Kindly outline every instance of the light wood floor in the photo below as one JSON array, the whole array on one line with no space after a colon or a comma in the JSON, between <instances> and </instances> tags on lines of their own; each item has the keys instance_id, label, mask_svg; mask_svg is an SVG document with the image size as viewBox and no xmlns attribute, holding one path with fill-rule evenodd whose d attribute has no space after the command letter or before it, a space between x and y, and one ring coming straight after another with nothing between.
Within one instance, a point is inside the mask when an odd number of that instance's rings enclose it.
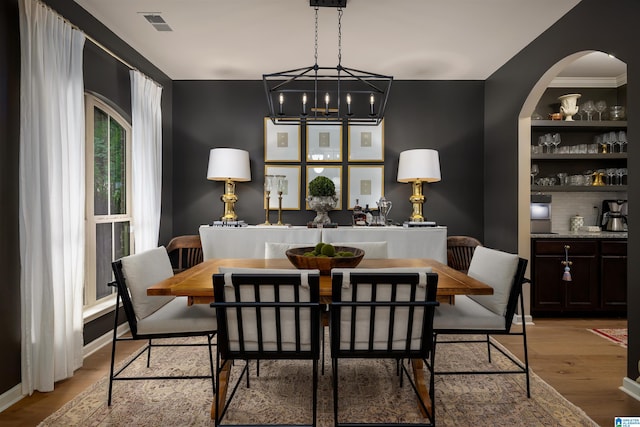
<instances>
[{"instance_id":1,"label":"light wood floor","mask_svg":"<svg viewBox=\"0 0 640 427\"><path fill-rule=\"evenodd\" d=\"M535 319L535 325L527 328L531 369L573 403L581 408L602 427L613 426L614 416L640 416L640 402L627 395L619 389L626 374L626 349L605 340L588 331L587 328L611 328L626 327L626 320L604 319L591 320L571 319ZM84 366L70 379L57 383L55 391L50 393L35 393L0 413L0 426L34 426L90 385L108 373L111 347L107 346L85 360ZM522 359L521 342L510 337L504 337L499 340ZM140 345L126 342L120 349L118 359L125 357Z\"/></svg>"}]
</instances>

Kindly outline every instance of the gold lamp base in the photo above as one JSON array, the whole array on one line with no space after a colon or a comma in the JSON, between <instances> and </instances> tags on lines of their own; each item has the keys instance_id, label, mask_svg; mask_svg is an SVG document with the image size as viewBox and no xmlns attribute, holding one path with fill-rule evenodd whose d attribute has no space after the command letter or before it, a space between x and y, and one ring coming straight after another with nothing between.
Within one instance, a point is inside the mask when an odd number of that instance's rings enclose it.
<instances>
[{"instance_id":1,"label":"gold lamp base","mask_svg":"<svg viewBox=\"0 0 640 427\"><path fill-rule=\"evenodd\" d=\"M227 179L225 183L225 194L221 196L221 199L224 203L224 215L221 217L222 221L237 221L237 216L234 210L234 206L238 199L238 198L235 194L235 184L231 179Z\"/></svg>"},{"instance_id":2,"label":"gold lamp base","mask_svg":"<svg viewBox=\"0 0 640 427\"><path fill-rule=\"evenodd\" d=\"M425 198L422 192L422 181L417 180L412 182L412 194L409 200L412 204L413 208L412 214L410 217L410 221L415 222L422 222L426 220L423 216L423 205Z\"/></svg>"}]
</instances>

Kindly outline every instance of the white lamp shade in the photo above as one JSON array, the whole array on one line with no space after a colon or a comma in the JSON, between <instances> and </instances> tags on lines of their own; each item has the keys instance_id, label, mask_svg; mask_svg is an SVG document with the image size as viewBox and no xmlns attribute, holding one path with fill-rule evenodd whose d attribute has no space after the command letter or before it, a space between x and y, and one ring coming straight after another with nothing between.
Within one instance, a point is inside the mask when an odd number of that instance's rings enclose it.
<instances>
[{"instance_id":1,"label":"white lamp shade","mask_svg":"<svg viewBox=\"0 0 640 427\"><path fill-rule=\"evenodd\" d=\"M414 182L418 180L426 182L436 182L441 180L441 176L439 159L439 155L437 151L432 149L412 149L400 153L397 180L399 182Z\"/></svg>"},{"instance_id":2,"label":"white lamp shade","mask_svg":"<svg viewBox=\"0 0 640 427\"><path fill-rule=\"evenodd\" d=\"M251 180L249 153L244 150L228 148L216 148L210 150L207 177L208 180L223 181L229 179L233 181L243 182Z\"/></svg>"}]
</instances>

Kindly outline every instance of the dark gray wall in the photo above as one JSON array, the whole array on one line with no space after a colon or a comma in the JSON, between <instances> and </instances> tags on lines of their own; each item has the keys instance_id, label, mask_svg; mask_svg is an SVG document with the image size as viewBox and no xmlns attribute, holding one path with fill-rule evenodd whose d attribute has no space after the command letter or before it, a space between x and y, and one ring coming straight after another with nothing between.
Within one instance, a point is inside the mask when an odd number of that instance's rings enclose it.
<instances>
[{"instance_id":1,"label":"dark gray wall","mask_svg":"<svg viewBox=\"0 0 640 427\"><path fill-rule=\"evenodd\" d=\"M19 132L20 44L18 10L18 0L0 1L0 207L0 267L3 273L3 279L0 285L0 348L0 395L20 383L20 288L18 194ZM98 40L119 56L163 86L162 106L163 114L163 189L160 241L167 241L173 233L172 202L172 104L172 84L169 78L109 31L74 2L66 0L47 0L50 6L90 36ZM130 117L130 87L128 69L88 40L85 45L84 69L86 89L110 100L115 107ZM84 338L87 343L111 330L114 325L107 315L85 325Z\"/></svg>"},{"instance_id":2,"label":"dark gray wall","mask_svg":"<svg viewBox=\"0 0 640 427\"><path fill-rule=\"evenodd\" d=\"M484 178L485 244L517 252L518 242L517 218L518 214L517 168L518 156L518 116L526 99L536 83L550 67L567 56L581 51L596 50L613 54L627 64L627 97L628 135L630 140L640 137L640 56L637 51L640 29L636 21L640 14L640 3L635 0L621 0L605 3L598 0L582 0L575 8L487 79L485 97L485 150L484 154L485 172ZM640 148L629 145L628 161L629 177L629 221L631 225L628 240L629 260L640 259L640 237L632 225L639 221L632 219L640 214L640 210L634 209L640 187L640 182L633 172L640 170ZM638 361L640 357L640 311L631 309L628 313L629 341L627 376L635 379L638 375ZM636 307L640 302L640 266L631 260L628 264L628 307ZM616 31L608 32L592 31L604 22L615 22ZM566 37L573 33L576 37ZM496 211L495 206L502 207Z\"/></svg>"},{"instance_id":3,"label":"dark gray wall","mask_svg":"<svg viewBox=\"0 0 640 427\"><path fill-rule=\"evenodd\" d=\"M18 0L0 1L0 207L0 270L2 274L0 285L0 348L0 395L20 383L20 348L21 344L20 315L20 295L19 278L20 274L18 212L19 191L18 186L19 132L19 82L20 78L18 12Z\"/></svg>"},{"instance_id":4,"label":"dark gray wall","mask_svg":"<svg viewBox=\"0 0 640 427\"><path fill-rule=\"evenodd\" d=\"M394 203L391 217L398 221L406 220L411 213L410 185L396 182L398 158L401 151L414 148L434 148L440 152L442 182L424 185L427 201L424 208L427 217L449 227L449 233L472 235L482 239L482 164L478 160L482 155L483 81L395 81L393 85L385 119L385 196ZM224 189L223 183L205 180L209 149L217 147L232 147L244 149L250 152L252 182L238 183L236 189L239 199L235 209L239 217L251 224L263 222L264 143L263 120L266 113L266 104L261 81L175 81L174 89L174 188L181 190L174 192L174 234L197 234L199 225L219 218L224 211L220 197ZM315 212L303 210L299 211L283 211L283 221L302 226L314 218ZM333 221L345 225L351 223L351 212L345 209L347 197L343 197L343 209L334 211L330 215ZM347 133L345 127L343 137L343 194L347 195ZM305 137L302 131L302 158L305 158ZM303 182L306 163L302 160ZM300 196L305 197L303 183Z\"/></svg>"}]
</instances>

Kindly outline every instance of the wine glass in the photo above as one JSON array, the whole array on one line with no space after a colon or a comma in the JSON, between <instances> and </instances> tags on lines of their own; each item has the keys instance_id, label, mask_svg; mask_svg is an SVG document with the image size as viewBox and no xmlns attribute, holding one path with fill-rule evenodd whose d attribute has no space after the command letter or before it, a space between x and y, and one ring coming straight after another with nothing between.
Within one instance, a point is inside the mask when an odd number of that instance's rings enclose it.
<instances>
[{"instance_id":1,"label":"wine glass","mask_svg":"<svg viewBox=\"0 0 640 427\"><path fill-rule=\"evenodd\" d=\"M600 122L602 119L602 113L606 111L607 109L607 105L605 101L603 100L599 100L601 101L597 101L594 106L596 112L598 112Z\"/></svg>"},{"instance_id":2,"label":"wine glass","mask_svg":"<svg viewBox=\"0 0 640 427\"><path fill-rule=\"evenodd\" d=\"M591 116L595 110L595 106L593 102L594 101L589 100L582 104L583 111L587 114L587 120L592 120Z\"/></svg>"},{"instance_id":3,"label":"wine glass","mask_svg":"<svg viewBox=\"0 0 640 427\"><path fill-rule=\"evenodd\" d=\"M545 140L545 136L544 135L540 135L538 139L538 145L540 148L540 153L544 153Z\"/></svg>"},{"instance_id":4,"label":"wine glass","mask_svg":"<svg viewBox=\"0 0 640 427\"><path fill-rule=\"evenodd\" d=\"M532 164L531 167L531 185L534 185L534 181L536 175L537 176L539 172L539 168L537 164Z\"/></svg>"},{"instance_id":5,"label":"wine glass","mask_svg":"<svg viewBox=\"0 0 640 427\"><path fill-rule=\"evenodd\" d=\"M554 153L557 153L558 149L557 147L561 142L561 138L559 133L554 133L551 138L551 142L554 147L553 150Z\"/></svg>"},{"instance_id":6,"label":"wine glass","mask_svg":"<svg viewBox=\"0 0 640 427\"><path fill-rule=\"evenodd\" d=\"M552 135L549 133L548 133L544 135L545 139L544 141L544 145L547 146L547 153L551 153L551 145L553 145Z\"/></svg>"},{"instance_id":7,"label":"wine glass","mask_svg":"<svg viewBox=\"0 0 640 427\"><path fill-rule=\"evenodd\" d=\"M625 144L627 144L626 132L625 131L621 131L618 133L617 144L620 146L619 151L621 153L623 152L623 148Z\"/></svg>"},{"instance_id":8,"label":"wine glass","mask_svg":"<svg viewBox=\"0 0 640 427\"><path fill-rule=\"evenodd\" d=\"M615 151L615 147L618 142L618 137L615 131L610 131L609 134L609 142L611 146L610 152L612 153Z\"/></svg>"}]
</instances>

